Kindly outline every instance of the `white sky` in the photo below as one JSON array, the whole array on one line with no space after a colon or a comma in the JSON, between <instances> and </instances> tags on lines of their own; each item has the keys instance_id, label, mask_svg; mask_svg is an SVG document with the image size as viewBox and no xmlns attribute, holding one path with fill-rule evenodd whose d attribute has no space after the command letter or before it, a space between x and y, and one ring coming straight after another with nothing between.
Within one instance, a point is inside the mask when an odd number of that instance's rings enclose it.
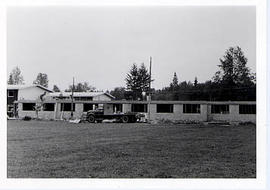
<instances>
[{"instance_id":1,"label":"white sky","mask_svg":"<svg viewBox=\"0 0 270 190\"><path fill-rule=\"evenodd\" d=\"M223 56L226 49L231 46L240 46L248 59L248 65L252 72L256 72L256 17L255 7L164 7L65 7L13 7L8 9L7 27L8 61L7 70L8 74L16 65L21 69L26 84L31 84L39 72L48 74L50 88L55 84L62 90L66 89L72 82L72 77L75 76L75 82L86 82L100 90L105 90L120 86L125 86L125 76L133 63L141 64L143 61L149 68L149 57L153 56L152 75L155 80L152 85L156 89L168 86L172 79L174 71L176 72L180 82L186 80L194 81L196 75L200 83L210 79L218 69L219 59Z\"/></svg>"}]
</instances>

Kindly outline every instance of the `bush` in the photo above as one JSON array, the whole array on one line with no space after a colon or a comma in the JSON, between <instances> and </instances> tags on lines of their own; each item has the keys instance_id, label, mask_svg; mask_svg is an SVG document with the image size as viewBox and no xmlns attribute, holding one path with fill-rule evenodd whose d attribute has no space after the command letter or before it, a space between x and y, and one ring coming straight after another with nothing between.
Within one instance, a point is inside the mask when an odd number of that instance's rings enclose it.
<instances>
[{"instance_id":1,"label":"bush","mask_svg":"<svg viewBox=\"0 0 270 190\"><path fill-rule=\"evenodd\" d=\"M239 125L257 125L255 123L251 122L240 122Z\"/></svg>"},{"instance_id":2,"label":"bush","mask_svg":"<svg viewBox=\"0 0 270 190\"><path fill-rule=\"evenodd\" d=\"M21 119L27 121L28 121L32 119L30 116L26 116Z\"/></svg>"}]
</instances>

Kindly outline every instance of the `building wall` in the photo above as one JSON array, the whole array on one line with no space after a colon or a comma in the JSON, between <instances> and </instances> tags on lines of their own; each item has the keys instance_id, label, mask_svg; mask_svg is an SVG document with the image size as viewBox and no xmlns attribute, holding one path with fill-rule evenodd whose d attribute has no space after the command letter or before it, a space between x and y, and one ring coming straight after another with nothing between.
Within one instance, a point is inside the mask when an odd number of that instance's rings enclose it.
<instances>
[{"instance_id":1,"label":"building wall","mask_svg":"<svg viewBox=\"0 0 270 190\"><path fill-rule=\"evenodd\" d=\"M222 121L237 122L241 121L242 122L251 122L256 123L256 114L239 114L239 105L235 104L237 105L229 105L229 113L227 114L211 114L212 118L212 120L217 121ZM212 106L211 105L207 105L210 107ZM211 112L211 108L210 109L210 114Z\"/></svg>"},{"instance_id":2,"label":"building wall","mask_svg":"<svg viewBox=\"0 0 270 190\"><path fill-rule=\"evenodd\" d=\"M110 115L114 113L113 106L113 104L107 104L105 109L104 110L104 114Z\"/></svg>"},{"instance_id":3,"label":"building wall","mask_svg":"<svg viewBox=\"0 0 270 190\"><path fill-rule=\"evenodd\" d=\"M123 104L123 111L124 113L129 112L131 112L131 104Z\"/></svg>"},{"instance_id":4,"label":"building wall","mask_svg":"<svg viewBox=\"0 0 270 190\"><path fill-rule=\"evenodd\" d=\"M26 116L31 116L29 117L36 118L37 116L36 111L24 111L22 108L22 103L19 103L18 106L18 114L19 118L22 118ZM55 119L54 115L54 111L39 111L38 113L38 117L41 119Z\"/></svg>"},{"instance_id":5,"label":"building wall","mask_svg":"<svg viewBox=\"0 0 270 190\"><path fill-rule=\"evenodd\" d=\"M203 104L200 107L200 113L183 113L183 104L174 104L174 112L172 113L157 113L157 104L151 104L150 107L150 120L155 121L169 120L174 121L180 121L178 122L185 121L207 121L207 105Z\"/></svg>"},{"instance_id":6,"label":"building wall","mask_svg":"<svg viewBox=\"0 0 270 190\"><path fill-rule=\"evenodd\" d=\"M33 86L33 87L24 88L19 90L18 93L18 100L38 100L41 94L43 94L45 92L49 93L48 92L38 87Z\"/></svg>"},{"instance_id":7,"label":"building wall","mask_svg":"<svg viewBox=\"0 0 270 190\"><path fill-rule=\"evenodd\" d=\"M69 119L71 116L71 111L61 111L61 103L56 103L55 106L54 119ZM81 103L75 103L75 111L73 113L73 117L78 118L80 118L82 116L83 112L83 104Z\"/></svg>"},{"instance_id":8,"label":"building wall","mask_svg":"<svg viewBox=\"0 0 270 190\"><path fill-rule=\"evenodd\" d=\"M164 120L169 120L179 122L183 121L184 122L194 122L217 121L240 122L251 122L256 123L256 114L239 114L239 105L237 104L229 105L229 114L211 114L211 104L200 104L200 113L183 113L183 104L174 104L173 113L157 113L157 104L151 103L148 109L150 112L150 121L157 122ZM55 111L38 111L39 118L46 119L68 119L72 116L70 111L61 111L61 103L57 102L59 103L55 103ZM19 117L21 118L25 116L29 116L35 118L37 113L34 111L22 111L22 103L18 103L19 109ZM83 103L75 103L75 110L73 114L74 118L80 118L83 113ZM131 112L131 103L123 103L123 112ZM107 104L111 106L111 110L110 108L108 112L112 112L112 104Z\"/></svg>"}]
</instances>

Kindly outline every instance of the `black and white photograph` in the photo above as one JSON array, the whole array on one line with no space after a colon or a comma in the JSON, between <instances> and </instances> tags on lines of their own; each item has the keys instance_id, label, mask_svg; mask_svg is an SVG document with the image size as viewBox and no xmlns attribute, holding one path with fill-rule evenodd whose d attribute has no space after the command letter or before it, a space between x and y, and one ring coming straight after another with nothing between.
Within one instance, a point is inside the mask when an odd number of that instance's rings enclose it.
<instances>
[{"instance_id":1,"label":"black and white photograph","mask_svg":"<svg viewBox=\"0 0 270 190\"><path fill-rule=\"evenodd\" d=\"M7 179L46 178L133 179L207 179L256 179L257 175L257 95L256 10L256 6L72 6L56 5L54 6L9 6L6 11L7 54L6 77L7 158L6 175Z\"/></svg>"}]
</instances>

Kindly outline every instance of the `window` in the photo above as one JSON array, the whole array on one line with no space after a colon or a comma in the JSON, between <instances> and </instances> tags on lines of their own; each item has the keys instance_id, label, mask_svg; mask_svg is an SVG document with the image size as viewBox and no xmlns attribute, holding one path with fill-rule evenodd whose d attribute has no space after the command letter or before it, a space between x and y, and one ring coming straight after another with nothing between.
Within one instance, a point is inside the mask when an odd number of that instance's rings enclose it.
<instances>
[{"instance_id":1,"label":"window","mask_svg":"<svg viewBox=\"0 0 270 190\"><path fill-rule=\"evenodd\" d=\"M147 113L147 104L132 104L131 107L131 111L134 112L142 112Z\"/></svg>"},{"instance_id":2,"label":"window","mask_svg":"<svg viewBox=\"0 0 270 190\"><path fill-rule=\"evenodd\" d=\"M54 108L55 104L53 103L44 103L43 106L43 111L54 111Z\"/></svg>"},{"instance_id":3,"label":"window","mask_svg":"<svg viewBox=\"0 0 270 190\"><path fill-rule=\"evenodd\" d=\"M122 104L113 104L113 112L117 113L118 112L122 112Z\"/></svg>"},{"instance_id":4,"label":"window","mask_svg":"<svg viewBox=\"0 0 270 190\"><path fill-rule=\"evenodd\" d=\"M83 106L83 111L86 112L90 110L93 110L93 104L88 103L84 103Z\"/></svg>"},{"instance_id":5,"label":"window","mask_svg":"<svg viewBox=\"0 0 270 190\"><path fill-rule=\"evenodd\" d=\"M25 111L34 111L35 109L35 103L23 103L22 106L23 106L22 110Z\"/></svg>"},{"instance_id":6,"label":"window","mask_svg":"<svg viewBox=\"0 0 270 190\"><path fill-rule=\"evenodd\" d=\"M229 105L211 105L211 113L214 114L228 114L229 112Z\"/></svg>"},{"instance_id":7,"label":"window","mask_svg":"<svg viewBox=\"0 0 270 190\"><path fill-rule=\"evenodd\" d=\"M173 104L157 104L157 108L156 106L157 110L156 109L157 113L173 113L173 106L174 108Z\"/></svg>"},{"instance_id":8,"label":"window","mask_svg":"<svg viewBox=\"0 0 270 190\"><path fill-rule=\"evenodd\" d=\"M256 105L245 105L241 104L243 105L239 105L239 114L256 114Z\"/></svg>"},{"instance_id":9,"label":"window","mask_svg":"<svg viewBox=\"0 0 270 190\"><path fill-rule=\"evenodd\" d=\"M14 91L10 91L9 89L8 93L8 97L14 97L14 93L15 95Z\"/></svg>"},{"instance_id":10,"label":"window","mask_svg":"<svg viewBox=\"0 0 270 190\"><path fill-rule=\"evenodd\" d=\"M200 113L200 104L183 104L183 113Z\"/></svg>"},{"instance_id":11,"label":"window","mask_svg":"<svg viewBox=\"0 0 270 190\"><path fill-rule=\"evenodd\" d=\"M61 103L61 111L71 111L71 103ZM75 103L73 103L73 111L75 111Z\"/></svg>"}]
</instances>

